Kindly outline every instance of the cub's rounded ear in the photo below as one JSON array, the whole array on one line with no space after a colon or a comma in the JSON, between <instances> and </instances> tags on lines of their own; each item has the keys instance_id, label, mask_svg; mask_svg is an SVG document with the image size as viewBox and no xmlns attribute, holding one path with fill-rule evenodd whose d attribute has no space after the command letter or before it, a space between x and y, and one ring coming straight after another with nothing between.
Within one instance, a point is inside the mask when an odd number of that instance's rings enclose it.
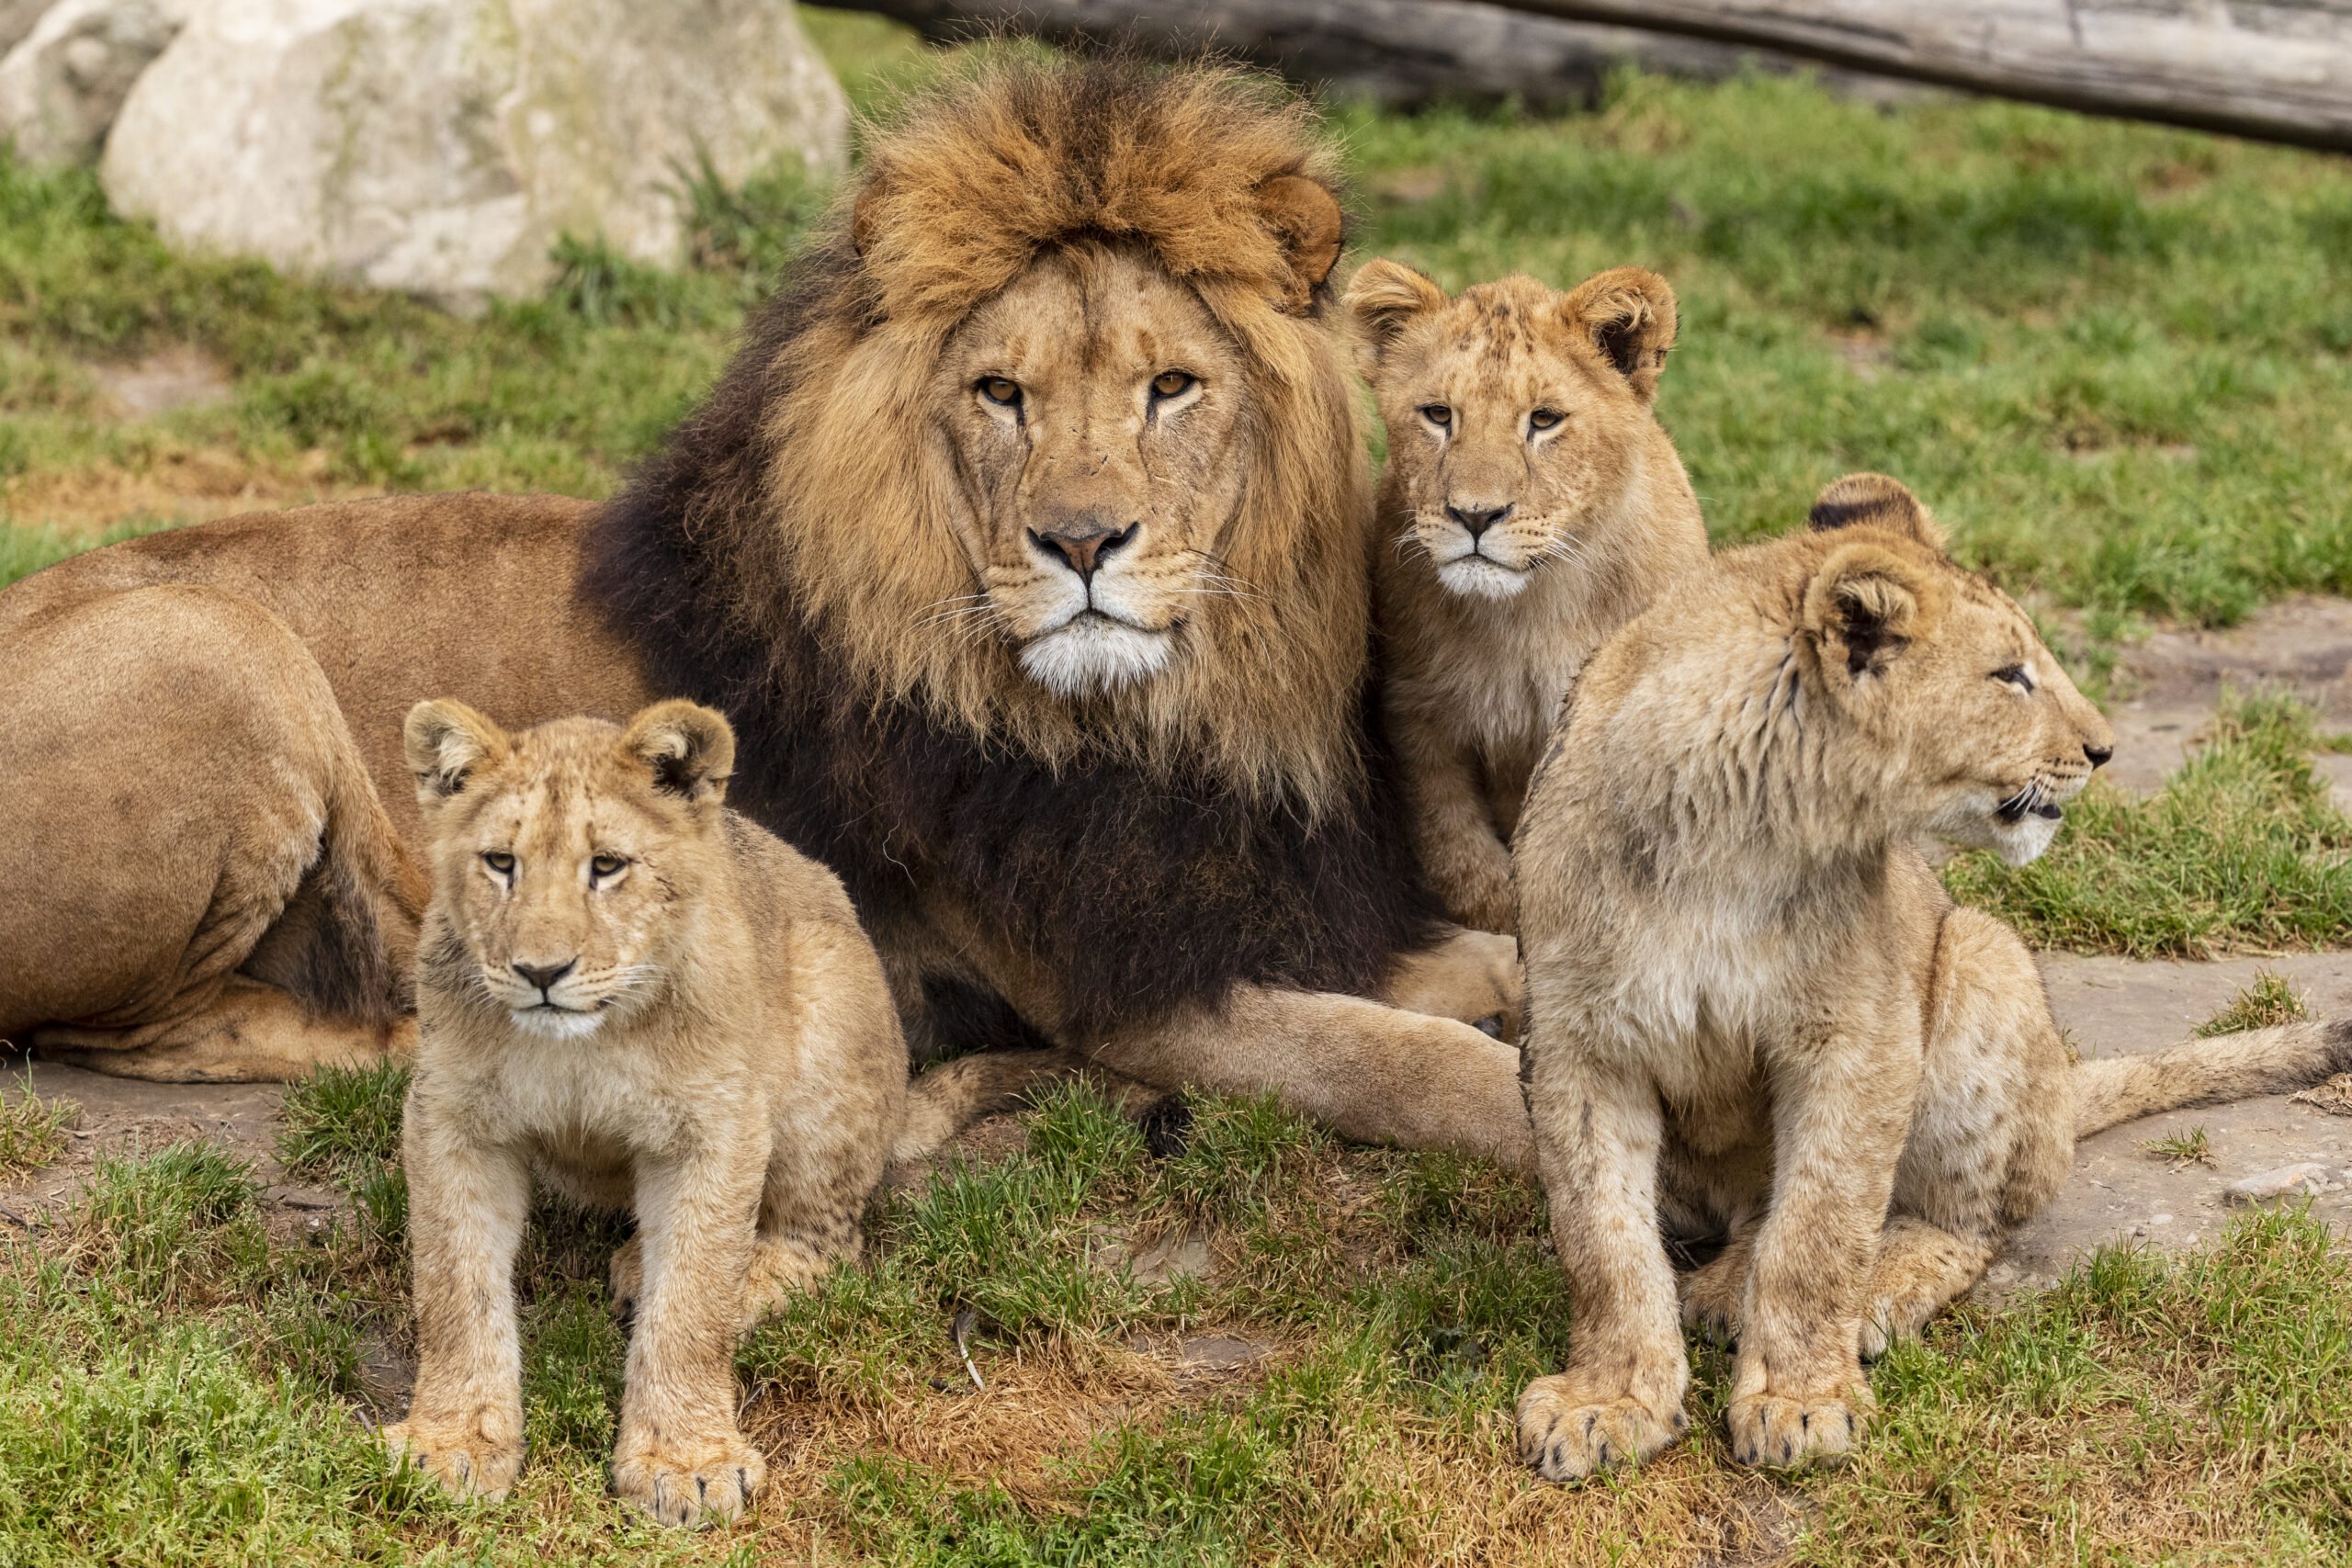
<instances>
[{"instance_id":1,"label":"cub's rounded ear","mask_svg":"<svg viewBox=\"0 0 2352 1568\"><path fill-rule=\"evenodd\" d=\"M1915 494L1896 479L1881 473L1859 472L1834 480L1820 492L1809 512L1809 528L1817 532L1853 526L1873 526L1904 536L1942 554L1948 548L1944 535Z\"/></svg>"},{"instance_id":2,"label":"cub's rounded ear","mask_svg":"<svg viewBox=\"0 0 2352 1568\"><path fill-rule=\"evenodd\" d=\"M1413 321L1448 304L1448 296L1436 282L1417 269L1386 258L1375 258L1364 264L1352 277L1343 299L1343 309L1366 355L1365 372L1370 376L1384 355Z\"/></svg>"},{"instance_id":3,"label":"cub's rounded ear","mask_svg":"<svg viewBox=\"0 0 2352 1568\"><path fill-rule=\"evenodd\" d=\"M403 728L404 751L409 767L416 779L420 805L427 807L462 792L470 774L482 761L502 760L512 750L509 737L494 722L464 703L452 699L436 699L417 703L407 715Z\"/></svg>"},{"instance_id":4,"label":"cub's rounded ear","mask_svg":"<svg viewBox=\"0 0 2352 1568\"><path fill-rule=\"evenodd\" d=\"M1668 353L1677 338L1679 317L1674 291L1663 277L1642 267L1623 266L1598 274L1571 289L1562 304L1562 312L1572 330L1587 336L1645 403L1654 400Z\"/></svg>"},{"instance_id":5,"label":"cub's rounded ear","mask_svg":"<svg viewBox=\"0 0 2352 1568\"><path fill-rule=\"evenodd\" d=\"M1261 220L1282 243L1297 284L1289 304L1301 310L1335 268L1342 248L1344 221L1340 203L1331 191L1317 180L1302 175L1285 175L1266 181L1256 188Z\"/></svg>"},{"instance_id":6,"label":"cub's rounded ear","mask_svg":"<svg viewBox=\"0 0 2352 1568\"><path fill-rule=\"evenodd\" d=\"M1941 590L1929 563L1893 548L1864 540L1839 546L1826 558L1807 589L1802 611L1804 626L1815 640L1825 672L1840 667L1854 682L1883 672L1917 639L1931 633L1941 609Z\"/></svg>"},{"instance_id":7,"label":"cub's rounded ear","mask_svg":"<svg viewBox=\"0 0 2352 1568\"><path fill-rule=\"evenodd\" d=\"M639 712L629 724L621 742L624 750L650 767L656 789L698 803L715 803L723 798L727 781L731 775L736 748L735 736L727 719L718 711L679 698L657 704Z\"/></svg>"}]
</instances>

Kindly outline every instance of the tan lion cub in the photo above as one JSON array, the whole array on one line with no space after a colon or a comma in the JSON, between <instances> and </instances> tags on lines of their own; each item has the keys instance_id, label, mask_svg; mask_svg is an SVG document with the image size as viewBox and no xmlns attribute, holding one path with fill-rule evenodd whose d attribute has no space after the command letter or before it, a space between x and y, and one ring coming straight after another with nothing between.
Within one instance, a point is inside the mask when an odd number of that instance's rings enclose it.
<instances>
[{"instance_id":1,"label":"tan lion cub","mask_svg":"<svg viewBox=\"0 0 2352 1568\"><path fill-rule=\"evenodd\" d=\"M1653 415L1654 398L1678 327L1675 297L1664 279L1635 266L1610 270L1563 295L1525 276L1478 285L1452 299L1429 277L1390 260L1373 260L1357 273L1346 297L1388 434L1387 458L1380 497L1381 537L1375 577L1387 722L1403 761L1418 851L1451 915L1469 926L1509 934L1517 930L1509 848L1531 771L1550 730L1559 698L1594 649L1667 584L1706 559L1702 516L1673 444Z\"/></svg>"},{"instance_id":2,"label":"tan lion cub","mask_svg":"<svg viewBox=\"0 0 2352 1568\"><path fill-rule=\"evenodd\" d=\"M1688 1364L1662 1226L1728 1239L1721 1256L1683 1280L1680 1316L1739 1340L1727 1415L1735 1458L1784 1465L1848 1450L1870 1403L1860 1358L1917 1328L1981 1273L2006 1232L2047 1203L2069 1171L2075 1137L2157 1110L2297 1087L2352 1066L2352 1026L2296 1024L2072 1065L2029 952L2009 927L1950 900L1916 844L1926 834L2024 863L2041 854L2113 739L2010 599L1949 560L1927 513L1892 479L1858 474L1824 491L1807 534L1727 553L1618 633L1585 668L1532 790L1517 845L1530 999L1523 1055L1540 1166L1576 1311L1568 1368L1529 1385L1518 1404L1523 1454L1555 1481L1651 1456L1684 1429Z\"/></svg>"},{"instance_id":3,"label":"tan lion cub","mask_svg":"<svg viewBox=\"0 0 2352 1568\"><path fill-rule=\"evenodd\" d=\"M738 1430L731 1353L741 1329L785 1292L859 1251L861 1213L889 1162L938 1141L989 1087L1018 1086L1048 1066L1046 1054L966 1057L908 1086L908 1057L881 965L834 876L721 804L736 748L724 717L683 700L650 706L624 728L593 718L564 718L513 737L462 703L421 703L408 716L404 738L431 847L435 893L419 943L420 1048L403 1127L419 1323L420 1370L408 1418L384 1433L390 1447L458 1492L503 1495L524 1458L516 1319L511 1275L534 1178L588 1204L636 1210L639 1235L615 1261L616 1295L637 1298L613 1476L616 1491L671 1524L736 1516L760 1488L765 1462Z\"/></svg>"}]
</instances>

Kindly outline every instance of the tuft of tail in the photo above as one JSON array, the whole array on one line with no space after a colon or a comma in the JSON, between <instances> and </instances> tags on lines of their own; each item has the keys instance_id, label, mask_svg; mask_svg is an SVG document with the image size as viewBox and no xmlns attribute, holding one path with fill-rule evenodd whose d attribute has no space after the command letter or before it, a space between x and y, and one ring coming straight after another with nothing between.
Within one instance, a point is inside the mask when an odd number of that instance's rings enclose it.
<instances>
[{"instance_id":1,"label":"tuft of tail","mask_svg":"<svg viewBox=\"0 0 2352 1568\"><path fill-rule=\"evenodd\" d=\"M930 1157L971 1122L987 1114L1013 1108L1040 1088L1072 1077L1083 1070L1084 1063L1076 1054L1062 1050L978 1051L928 1068L911 1079L905 1119L892 1150L892 1164L906 1164Z\"/></svg>"},{"instance_id":2,"label":"tuft of tail","mask_svg":"<svg viewBox=\"0 0 2352 1568\"><path fill-rule=\"evenodd\" d=\"M2301 1089L2352 1068L2352 1019L2330 1023L2299 1022L2180 1043L2154 1052L2082 1061L2073 1068L2076 1137L2154 1112Z\"/></svg>"}]
</instances>

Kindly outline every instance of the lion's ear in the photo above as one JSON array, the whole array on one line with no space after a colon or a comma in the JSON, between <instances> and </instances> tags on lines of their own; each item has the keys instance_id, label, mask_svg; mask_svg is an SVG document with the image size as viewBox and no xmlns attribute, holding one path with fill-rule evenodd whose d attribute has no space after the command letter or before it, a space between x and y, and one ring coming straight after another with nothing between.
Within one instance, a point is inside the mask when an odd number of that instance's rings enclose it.
<instances>
[{"instance_id":1,"label":"lion's ear","mask_svg":"<svg viewBox=\"0 0 2352 1568\"><path fill-rule=\"evenodd\" d=\"M1341 254L1344 224L1341 209L1334 194L1320 183L1306 175L1287 175L1270 179L1257 187L1260 212L1268 228L1281 240L1298 284L1297 297L1302 302L1328 279Z\"/></svg>"},{"instance_id":2,"label":"lion's ear","mask_svg":"<svg viewBox=\"0 0 2352 1568\"><path fill-rule=\"evenodd\" d=\"M1819 493L1809 513L1809 527L1817 532L1853 526L1872 526L1906 536L1942 554L1948 548L1945 537L1917 497L1899 481L1881 473L1863 472L1847 475L1831 482Z\"/></svg>"},{"instance_id":3,"label":"lion's ear","mask_svg":"<svg viewBox=\"0 0 2352 1568\"><path fill-rule=\"evenodd\" d=\"M1937 585L1926 563L1878 544L1859 540L1832 550L1807 588L1802 612L1804 625L1816 641L1825 669L1840 665L1853 681L1883 672L1915 640L1933 630L1939 601Z\"/></svg>"},{"instance_id":4,"label":"lion's ear","mask_svg":"<svg viewBox=\"0 0 2352 1568\"><path fill-rule=\"evenodd\" d=\"M1342 300L1348 317L1374 366L1413 321L1447 304L1447 296L1439 285L1418 270L1387 258L1374 258L1357 270Z\"/></svg>"},{"instance_id":5,"label":"lion's ear","mask_svg":"<svg viewBox=\"0 0 2352 1568\"><path fill-rule=\"evenodd\" d=\"M483 762L502 760L511 752L511 739L495 723L466 704L451 698L420 702L410 710L403 726L404 755L416 780L420 805L427 807L462 792L470 774Z\"/></svg>"},{"instance_id":6,"label":"lion's ear","mask_svg":"<svg viewBox=\"0 0 2352 1568\"><path fill-rule=\"evenodd\" d=\"M1654 399L1666 360L1678 332L1678 311L1674 292L1662 276L1640 267L1625 266L1595 275L1569 292L1561 308L1572 330L1586 335L1645 404Z\"/></svg>"},{"instance_id":7,"label":"lion's ear","mask_svg":"<svg viewBox=\"0 0 2352 1568\"><path fill-rule=\"evenodd\" d=\"M724 797L726 783L731 775L736 748L735 736L727 719L715 710L681 699L659 703L639 713L630 723L621 742L624 750L650 767L656 789L695 802L716 803Z\"/></svg>"}]
</instances>

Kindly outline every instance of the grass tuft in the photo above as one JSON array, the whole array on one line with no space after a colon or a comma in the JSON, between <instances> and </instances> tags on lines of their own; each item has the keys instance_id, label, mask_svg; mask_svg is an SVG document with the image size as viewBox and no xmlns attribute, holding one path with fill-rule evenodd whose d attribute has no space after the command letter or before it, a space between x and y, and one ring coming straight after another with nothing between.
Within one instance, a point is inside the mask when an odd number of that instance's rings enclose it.
<instances>
[{"instance_id":1,"label":"grass tuft","mask_svg":"<svg viewBox=\"0 0 2352 1568\"><path fill-rule=\"evenodd\" d=\"M2284 976L2266 968L2240 990L2229 1006L2198 1027L2195 1032L2198 1037L2211 1037L2298 1021L2308 1016L2305 1001Z\"/></svg>"},{"instance_id":2,"label":"grass tuft","mask_svg":"<svg viewBox=\"0 0 2352 1568\"><path fill-rule=\"evenodd\" d=\"M13 1182L52 1163L63 1150L66 1131L78 1123L82 1110L77 1102L62 1097L43 1099L34 1093L28 1070L12 1095L0 1099L0 1182Z\"/></svg>"},{"instance_id":3,"label":"grass tuft","mask_svg":"<svg viewBox=\"0 0 2352 1568\"><path fill-rule=\"evenodd\" d=\"M75 1255L106 1284L141 1301L201 1302L232 1292L266 1266L267 1248L252 1168L209 1142L176 1143L145 1156L100 1155L74 1220Z\"/></svg>"},{"instance_id":4,"label":"grass tuft","mask_svg":"<svg viewBox=\"0 0 2352 1568\"><path fill-rule=\"evenodd\" d=\"M2146 1140L2140 1145L2150 1156L2166 1160L2172 1169L2177 1170L2199 1165L2211 1167L2214 1163L2207 1130L2200 1126L2184 1134Z\"/></svg>"},{"instance_id":5,"label":"grass tuft","mask_svg":"<svg viewBox=\"0 0 2352 1568\"><path fill-rule=\"evenodd\" d=\"M404 1064L387 1062L357 1067L322 1066L289 1087L281 1104L277 1156L290 1174L316 1178L342 1175L363 1169L371 1163L399 1161L401 1122L410 1070Z\"/></svg>"}]
</instances>

